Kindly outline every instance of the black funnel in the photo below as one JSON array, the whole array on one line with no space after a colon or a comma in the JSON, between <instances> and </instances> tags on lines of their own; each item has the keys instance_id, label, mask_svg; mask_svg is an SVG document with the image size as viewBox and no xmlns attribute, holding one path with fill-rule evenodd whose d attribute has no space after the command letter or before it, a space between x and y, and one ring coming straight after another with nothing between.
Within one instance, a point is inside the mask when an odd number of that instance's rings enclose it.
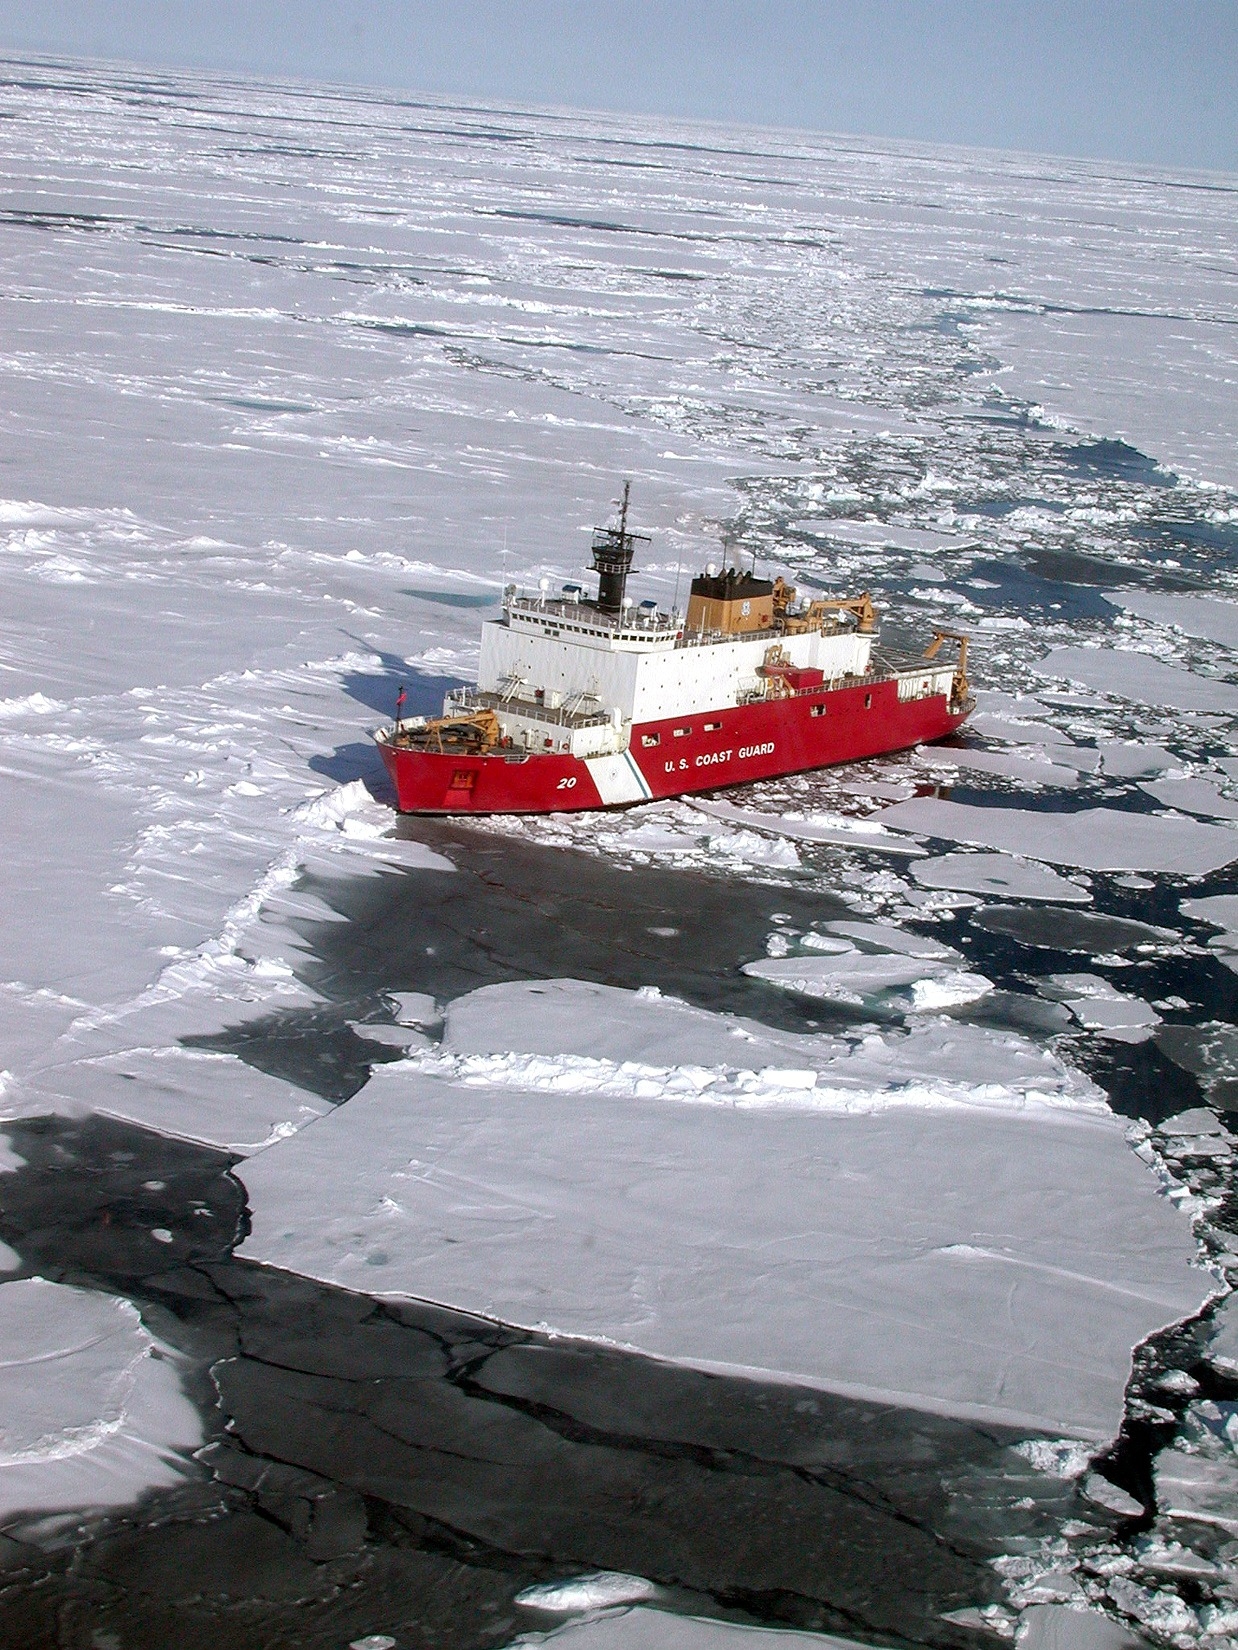
<instances>
[{"instance_id":1,"label":"black funnel","mask_svg":"<svg viewBox=\"0 0 1238 1650\"><path fill-rule=\"evenodd\" d=\"M631 482L625 481L618 527L595 529L592 547L593 566L599 577L598 610L603 613L616 615L621 613L627 578L631 571L635 544L638 539L648 543L647 537L629 532L626 527Z\"/></svg>"}]
</instances>

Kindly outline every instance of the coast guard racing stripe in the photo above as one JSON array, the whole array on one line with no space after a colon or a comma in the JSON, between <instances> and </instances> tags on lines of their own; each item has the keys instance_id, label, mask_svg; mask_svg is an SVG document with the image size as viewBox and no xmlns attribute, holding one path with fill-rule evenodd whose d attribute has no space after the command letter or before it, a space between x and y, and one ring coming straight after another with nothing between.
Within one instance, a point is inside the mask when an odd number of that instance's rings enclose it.
<instances>
[{"instance_id":1,"label":"coast guard racing stripe","mask_svg":"<svg viewBox=\"0 0 1238 1650\"><path fill-rule=\"evenodd\" d=\"M584 759L603 804L609 806L652 799L652 792L631 754L625 751L621 754Z\"/></svg>"}]
</instances>

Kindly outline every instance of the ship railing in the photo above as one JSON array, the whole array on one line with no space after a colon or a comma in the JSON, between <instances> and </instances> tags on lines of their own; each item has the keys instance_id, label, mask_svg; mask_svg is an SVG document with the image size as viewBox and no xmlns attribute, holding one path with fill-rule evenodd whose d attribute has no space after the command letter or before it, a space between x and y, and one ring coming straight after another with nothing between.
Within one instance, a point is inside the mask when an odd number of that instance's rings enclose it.
<instances>
[{"instance_id":1,"label":"ship railing","mask_svg":"<svg viewBox=\"0 0 1238 1650\"><path fill-rule=\"evenodd\" d=\"M735 632L715 630L685 630L676 643L679 648L712 646L722 643L737 643L756 640L781 641L788 633L777 626L764 629ZM855 626L837 621L825 621L810 633L830 637L842 634L855 634Z\"/></svg>"},{"instance_id":2,"label":"ship railing","mask_svg":"<svg viewBox=\"0 0 1238 1650\"><path fill-rule=\"evenodd\" d=\"M559 706L550 706L536 699L474 689L461 689L449 695L445 706L449 715L466 714L479 709L491 709L501 714L505 711L537 721L576 729L607 725L611 722L610 714L601 708L587 710L570 702Z\"/></svg>"},{"instance_id":3,"label":"ship railing","mask_svg":"<svg viewBox=\"0 0 1238 1650\"><path fill-rule=\"evenodd\" d=\"M847 673L834 677L827 677L819 684L795 688L784 684L784 690L771 693L765 685L739 693L739 703L750 704L802 697L811 697L844 689L860 687L889 680L897 673L891 669L876 667L862 673Z\"/></svg>"},{"instance_id":4,"label":"ship railing","mask_svg":"<svg viewBox=\"0 0 1238 1650\"><path fill-rule=\"evenodd\" d=\"M554 596L536 596L513 592L510 587L504 598L504 608L509 611L527 612L554 616L569 622L588 624L591 628L604 629L618 638L640 638L655 635L675 634L682 628L683 618L677 611L649 610L639 607L627 609L623 616L601 613L591 603Z\"/></svg>"}]
</instances>

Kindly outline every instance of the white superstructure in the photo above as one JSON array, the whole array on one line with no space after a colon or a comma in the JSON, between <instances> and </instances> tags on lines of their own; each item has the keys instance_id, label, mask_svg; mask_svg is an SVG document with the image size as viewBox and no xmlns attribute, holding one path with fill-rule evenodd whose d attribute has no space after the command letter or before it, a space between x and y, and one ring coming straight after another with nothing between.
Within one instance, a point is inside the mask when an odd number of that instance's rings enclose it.
<instances>
[{"instance_id":1,"label":"white superstructure","mask_svg":"<svg viewBox=\"0 0 1238 1650\"><path fill-rule=\"evenodd\" d=\"M595 720L605 725L580 742L602 749L625 749L632 725L735 706L766 691L759 670L771 649L771 635L731 636L686 634L680 615L628 609L614 621L582 601L524 597L508 590L501 618L484 623L477 690L496 710L507 734L519 740L532 721L554 728L554 746L577 749L562 718ZM844 624L778 637L777 648L793 667L820 670L827 684L867 674L875 638Z\"/></svg>"}]
</instances>

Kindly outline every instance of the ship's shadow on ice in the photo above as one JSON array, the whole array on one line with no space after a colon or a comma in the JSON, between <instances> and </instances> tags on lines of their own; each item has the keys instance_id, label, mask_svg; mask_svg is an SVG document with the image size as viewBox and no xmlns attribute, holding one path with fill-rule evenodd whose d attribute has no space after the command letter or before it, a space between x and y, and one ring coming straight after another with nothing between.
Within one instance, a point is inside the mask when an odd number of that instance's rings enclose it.
<instances>
[{"instance_id":1,"label":"ship's shadow on ice","mask_svg":"<svg viewBox=\"0 0 1238 1650\"><path fill-rule=\"evenodd\" d=\"M377 721L388 722L395 717L399 693L404 690L403 714L408 717L439 714L446 693L465 684L461 679L427 673L412 667L396 655L373 649L369 644L364 644L370 652L376 653L380 663L377 669L345 672L340 681L346 695L375 714ZM309 769L337 784L347 784L360 779L376 801L395 807L395 794L372 739L361 739L342 744L330 753L310 758Z\"/></svg>"},{"instance_id":2,"label":"ship's shadow on ice","mask_svg":"<svg viewBox=\"0 0 1238 1650\"><path fill-rule=\"evenodd\" d=\"M465 685L462 679L421 671L397 655L376 649L367 643L366 647L380 662L377 668L370 670L356 670L344 673L341 678L341 685L348 696L384 720L395 718L398 694L403 689L406 695L402 713L408 717L439 714L444 698L449 691Z\"/></svg>"}]
</instances>

